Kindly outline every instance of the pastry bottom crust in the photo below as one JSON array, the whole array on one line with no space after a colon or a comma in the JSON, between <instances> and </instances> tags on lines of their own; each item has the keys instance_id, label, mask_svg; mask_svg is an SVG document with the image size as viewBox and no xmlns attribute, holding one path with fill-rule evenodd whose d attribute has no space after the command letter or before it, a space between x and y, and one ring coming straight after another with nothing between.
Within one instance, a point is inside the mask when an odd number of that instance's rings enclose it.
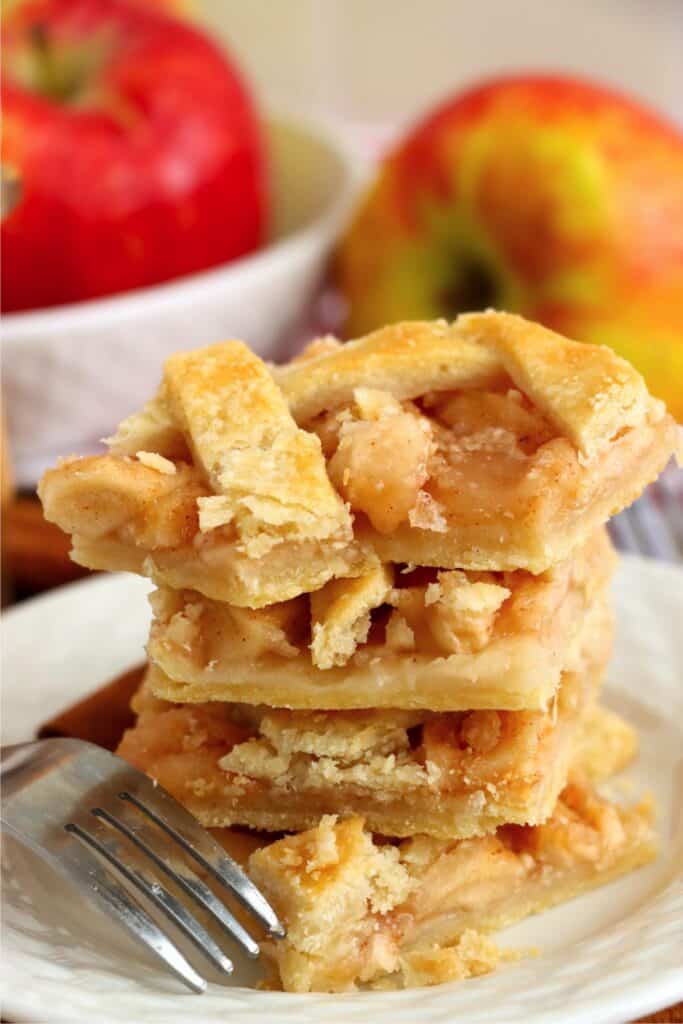
<instances>
[{"instance_id":1,"label":"pastry bottom crust","mask_svg":"<svg viewBox=\"0 0 683 1024\"><path fill-rule=\"evenodd\" d=\"M74 562L92 570L131 572L152 579L156 584L178 589L196 590L217 601L224 601L242 607L259 608L318 589L333 577L351 577L359 575L377 561L375 556L355 542L341 543L315 541L277 546L267 559L251 559L233 543L216 541L174 549L150 549L112 537L92 538L74 532L70 556Z\"/></svg>"},{"instance_id":2,"label":"pastry bottom crust","mask_svg":"<svg viewBox=\"0 0 683 1024\"><path fill-rule=\"evenodd\" d=\"M155 698L145 684L133 703L139 715L137 725L125 734L118 753L161 783L207 827L241 825L268 831L299 830L315 826L324 814L363 815L372 831L400 837L421 833L445 838L464 837L490 832L505 823L540 823L550 814L578 749L594 777L624 765L636 748L634 732L615 715L591 708L604 668L606 652L580 676L566 673L556 706L547 712L483 712L440 714L401 712L291 712L237 705L170 705Z\"/></svg>"},{"instance_id":3,"label":"pastry bottom crust","mask_svg":"<svg viewBox=\"0 0 683 1024\"><path fill-rule=\"evenodd\" d=\"M577 777L565 789L551 817L540 826L503 826L493 835L457 841L418 836L393 844L369 834L361 818L324 818L315 829L267 844L250 855L247 869L287 925L287 938L264 947L278 972L280 987L292 992L340 992L362 985L425 985L487 972L496 965L499 951L480 934L499 929L608 882L655 858L658 846L651 826L652 808L646 801L628 809L614 805Z\"/></svg>"},{"instance_id":4,"label":"pastry bottom crust","mask_svg":"<svg viewBox=\"0 0 683 1024\"><path fill-rule=\"evenodd\" d=\"M561 672L560 662L552 648L545 649L529 638L476 658L458 655L436 658L419 654L389 655L350 670L333 668L323 673L312 668L302 660L264 659L255 670L238 665L222 678L208 666L198 666L188 654L164 649L157 638L152 638L148 648L150 656L163 670L163 676L156 676L155 688L159 697L177 703L216 701L241 701L255 704L266 703L273 707L319 710L350 709L364 706L448 710L545 708L556 691ZM570 664L575 652L575 647L567 652Z\"/></svg>"},{"instance_id":5,"label":"pastry bottom crust","mask_svg":"<svg viewBox=\"0 0 683 1024\"><path fill-rule=\"evenodd\" d=\"M574 670L584 633L591 628L591 619L601 614L615 562L614 550L602 529L570 560L546 576L503 583L515 588L510 601L516 609L499 632L495 631L481 649L464 649L448 654L443 651L418 649L394 650L382 640L361 644L346 663L321 669L313 663L307 640L298 640L285 654L271 648L254 652L258 613L248 620L223 603L209 601L195 592L160 590L153 597L154 616L148 647L149 658L163 670L166 681L156 677L157 695L172 702L235 701L298 709L423 708L435 711L486 709L545 709L556 691L562 670ZM309 612L293 605L294 621Z\"/></svg>"},{"instance_id":6,"label":"pastry bottom crust","mask_svg":"<svg viewBox=\"0 0 683 1024\"><path fill-rule=\"evenodd\" d=\"M148 739L131 729L117 753L156 779L206 827L217 828L238 825L269 832L296 831L314 826L324 814L363 815L374 831L393 836L408 836L421 833L443 838L465 837L487 833L507 822L540 823L549 814L573 764L577 762L574 743L592 778L599 779L626 766L638 748L634 732L620 717L595 707L586 722L562 734L560 751L538 782L514 787L504 781L494 795L485 788L443 794L428 787L394 787L394 793L351 786L332 782L326 787L298 789L292 779L275 784L223 771L218 764L221 752L195 745L196 737L184 732L180 741L191 749L182 750L182 746L163 755L145 753L140 744ZM167 737L172 735L174 723L159 721L160 726L170 725ZM609 758L602 758L602 749L608 750Z\"/></svg>"}]
</instances>

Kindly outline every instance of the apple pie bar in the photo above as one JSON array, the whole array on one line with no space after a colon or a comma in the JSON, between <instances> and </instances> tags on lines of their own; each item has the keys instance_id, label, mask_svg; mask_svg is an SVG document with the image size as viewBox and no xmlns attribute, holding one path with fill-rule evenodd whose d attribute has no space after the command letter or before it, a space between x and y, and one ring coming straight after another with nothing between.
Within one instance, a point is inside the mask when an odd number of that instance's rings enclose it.
<instances>
[{"instance_id":1,"label":"apple pie bar","mask_svg":"<svg viewBox=\"0 0 683 1024\"><path fill-rule=\"evenodd\" d=\"M356 578L331 580L316 592L254 611L211 600L194 591L161 588L152 595L154 614L148 647L149 658L164 672L154 676L157 696L179 703L222 700L301 709L424 708L432 710L545 709L554 696L562 670L575 668L582 634L593 614L604 618L604 596L616 559L604 527L570 558L535 577L524 570L502 573L425 569L407 571L383 564Z\"/></svg>"},{"instance_id":2,"label":"apple pie bar","mask_svg":"<svg viewBox=\"0 0 683 1024\"><path fill-rule=\"evenodd\" d=\"M46 516L73 536L73 559L91 568L131 570L152 577L159 585L194 591L235 606L259 608L319 590L330 580L363 576L379 565L486 571L526 570L538 574L569 557L613 514L629 504L659 472L679 444L677 426L632 367L608 349L575 343L513 315L490 312L461 316L456 322L400 323L343 346L331 339L317 342L303 357L273 371L235 340L175 356L167 362L157 397L121 425L106 455L66 461L44 475L40 489Z\"/></svg>"},{"instance_id":3,"label":"apple pie bar","mask_svg":"<svg viewBox=\"0 0 683 1024\"><path fill-rule=\"evenodd\" d=\"M269 831L304 829L316 824L325 813L364 816L372 830L397 837L421 833L442 837L462 837L489 832L505 822L540 823L547 817L567 779L583 711L596 696L609 654L609 619L603 614L601 629L585 654L582 673L564 673L555 703L546 711L480 710L448 713L387 710L304 712L228 703L172 704L154 696L159 669L152 665L133 706L138 715L137 724L124 735L118 754L155 778L207 826L244 825Z\"/></svg>"},{"instance_id":4,"label":"apple pie bar","mask_svg":"<svg viewBox=\"0 0 683 1024\"><path fill-rule=\"evenodd\" d=\"M654 859L657 847L651 824L652 808L648 800L627 808L604 799L579 776L567 785L548 820L537 826L504 825L491 835L462 840L415 835L398 843L373 836L360 816L341 820L326 815L314 829L269 843L251 853L247 869L287 926L287 938L263 947L278 971L280 987L292 992L340 992L359 985L422 985L454 980L493 969L500 954L483 933L496 930L604 884Z\"/></svg>"}]
</instances>

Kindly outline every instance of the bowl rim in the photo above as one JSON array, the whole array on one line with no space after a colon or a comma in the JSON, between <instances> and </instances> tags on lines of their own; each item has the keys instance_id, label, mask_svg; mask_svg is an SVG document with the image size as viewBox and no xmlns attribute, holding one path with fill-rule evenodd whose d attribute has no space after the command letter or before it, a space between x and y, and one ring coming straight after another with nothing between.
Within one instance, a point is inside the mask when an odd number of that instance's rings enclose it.
<instances>
[{"instance_id":1,"label":"bowl rim","mask_svg":"<svg viewBox=\"0 0 683 1024\"><path fill-rule=\"evenodd\" d=\"M240 274L255 275L266 264L287 259L291 250L316 235L331 233L338 229L350 209L354 193L362 177L362 170L346 145L333 138L329 130L314 119L294 117L270 110L261 118L265 129L289 129L325 147L338 162L341 174L339 189L327 202L321 212L303 225L266 244L252 253L212 267L153 285L134 289L116 294L72 303L2 314L3 347L38 332L58 332L85 325L105 315L108 319L128 318L136 313L146 313L164 306L186 301L194 294L198 297L229 276Z\"/></svg>"}]
</instances>

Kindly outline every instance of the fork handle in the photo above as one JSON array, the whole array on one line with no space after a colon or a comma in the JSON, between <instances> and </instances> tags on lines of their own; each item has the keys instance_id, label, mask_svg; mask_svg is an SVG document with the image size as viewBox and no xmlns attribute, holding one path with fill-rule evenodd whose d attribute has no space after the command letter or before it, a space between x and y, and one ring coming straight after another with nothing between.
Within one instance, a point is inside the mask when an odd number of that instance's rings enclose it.
<instances>
[{"instance_id":1,"label":"fork handle","mask_svg":"<svg viewBox=\"0 0 683 1024\"><path fill-rule=\"evenodd\" d=\"M3 782L3 788L6 796L10 796L26 783L21 778L23 774L22 769L35 758L36 748L40 742L30 741L0 747L0 777ZM31 777L35 773L31 772Z\"/></svg>"},{"instance_id":2,"label":"fork handle","mask_svg":"<svg viewBox=\"0 0 683 1024\"><path fill-rule=\"evenodd\" d=\"M26 758L36 745L36 741L29 741L27 742L7 745L0 747L0 776L9 771L13 770L15 766L24 762Z\"/></svg>"},{"instance_id":3,"label":"fork handle","mask_svg":"<svg viewBox=\"0 0 683 1024\"><path fill-rule=\"evenodd\" d=\"M62 760L67 752L64 743L72 744L80 741L66 741L61 740L34 740L0 747L0 777L3 783L4 794L8 797L55 767L58 762Z\"/></svg>"}]
</instances>

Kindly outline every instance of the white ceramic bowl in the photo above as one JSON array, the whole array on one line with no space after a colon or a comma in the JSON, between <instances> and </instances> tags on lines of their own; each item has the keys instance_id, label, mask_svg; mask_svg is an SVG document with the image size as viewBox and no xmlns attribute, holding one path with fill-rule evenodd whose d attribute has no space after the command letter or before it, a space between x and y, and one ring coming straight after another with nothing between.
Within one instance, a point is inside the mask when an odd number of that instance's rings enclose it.
<instances>
[{"instance_id":1,"label":"white ceramic bowl","mask_svg":"<svg viewBox=\"0 0 683 1024\"><path fill-rule=\"evenodd\" d=\"M245 340L262 356L275 360L282 355L287 336L305 309L323 269L325 258L351 199L356 178L347 155L315 129L274 118L267 123L272 172L273 210L271 242L252 256L168 283L108 298L33 312L12 314L3 317L3 388L11 453L18 484L30 486L58 455L93 450L124 416L141 406L154 392L163 360L170 353L234 336Z\"/></svg>"}]
</instances>

